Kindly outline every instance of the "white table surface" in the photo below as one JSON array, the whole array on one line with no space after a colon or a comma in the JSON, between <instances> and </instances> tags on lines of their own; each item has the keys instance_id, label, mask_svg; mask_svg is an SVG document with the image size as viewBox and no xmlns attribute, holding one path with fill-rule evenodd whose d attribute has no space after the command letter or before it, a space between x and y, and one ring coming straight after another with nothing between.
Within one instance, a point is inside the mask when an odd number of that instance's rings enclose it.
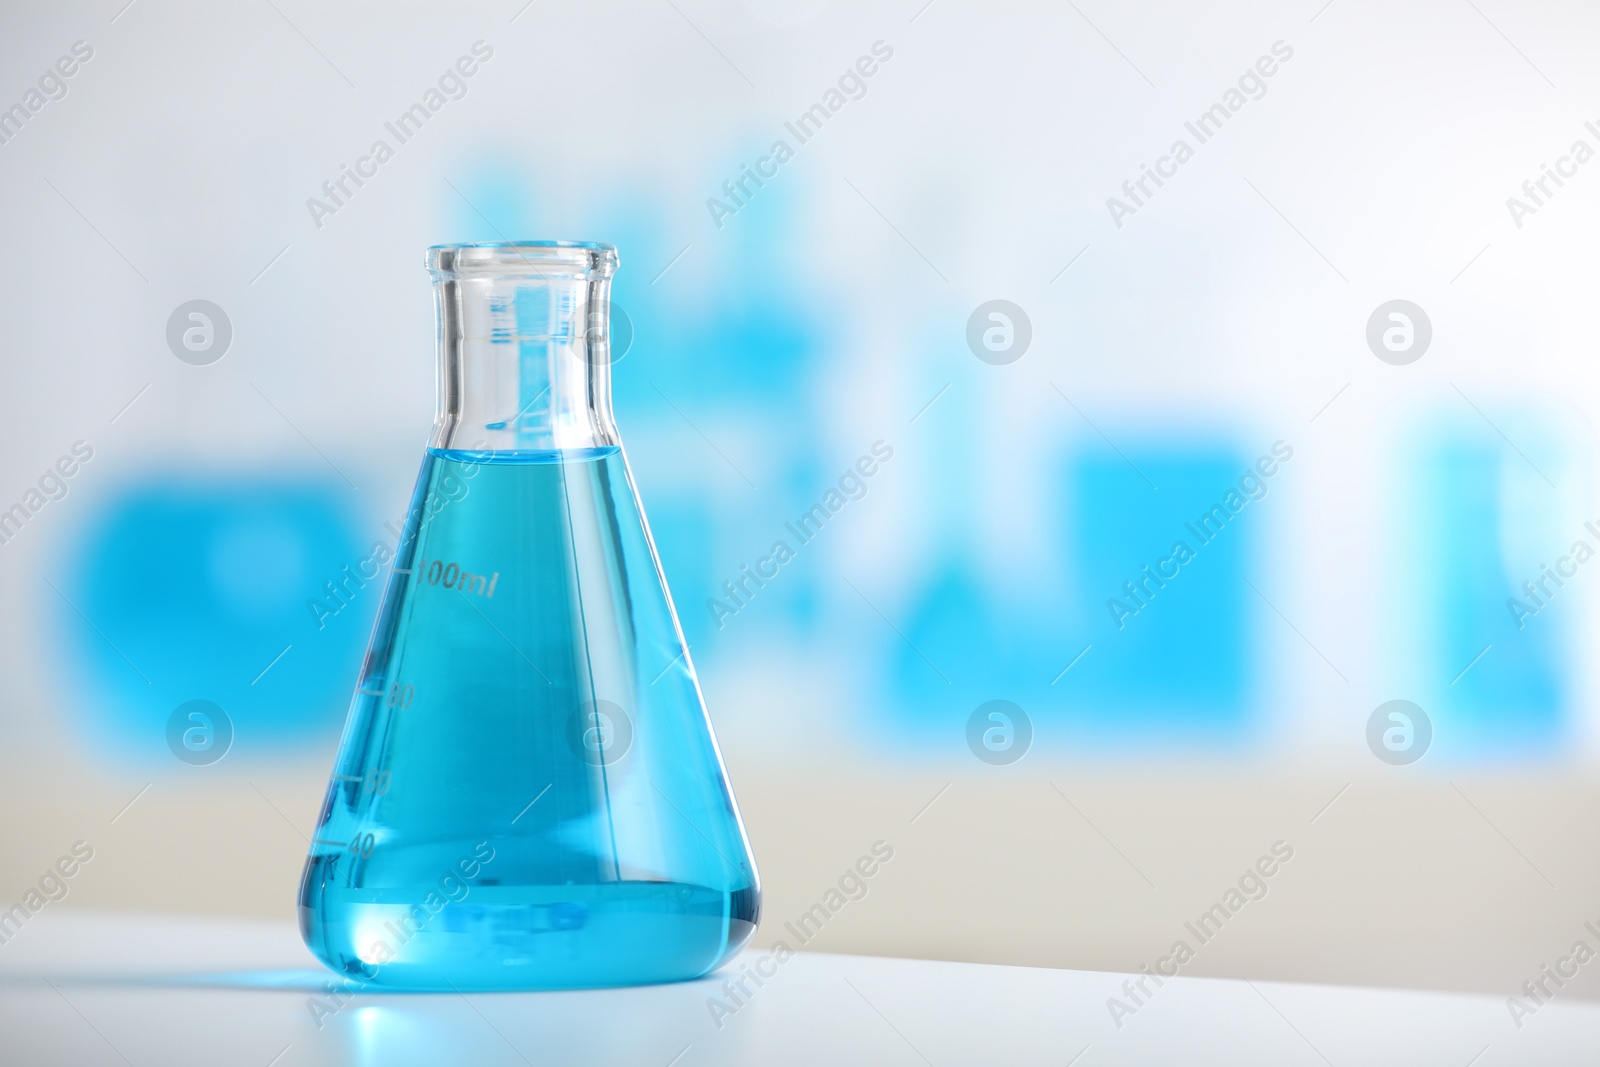
<instances>
[{"instance_id":1,"label":"white table surface","mask_svg":"<svg viewBox=\"0 0 1600 1067\"><path fill-rule=\"evenodd\" d=\"M653 1067L748 1064L1032 1065L1213 1064L1488 1067L1509 1064L1593 1064L1600 1060L1600 1004L1559 998L1515 1027L1504 998L1194 978L1171 979L1117 1028L1106 1005L1127 975L807 953L787 961L720 1029L707 1006L730 969L701 982L632 989L541 994L359 994L318 1026L309 1004L333 977L316 965L291 927L260 922L44 910L0 950L0 1065L301 1067L305 1065L564 1065Z\"/></svg>"}]
</instances>

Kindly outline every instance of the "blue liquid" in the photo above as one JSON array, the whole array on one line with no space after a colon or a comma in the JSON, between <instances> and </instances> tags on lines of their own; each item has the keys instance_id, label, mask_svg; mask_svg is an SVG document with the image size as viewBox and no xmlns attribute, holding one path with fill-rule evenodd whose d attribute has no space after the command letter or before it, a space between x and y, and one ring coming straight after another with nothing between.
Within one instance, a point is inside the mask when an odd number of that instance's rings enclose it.
<instances>
[{"instance_id":1,"label":"blue liquid","mask_svg":"<svg viewBox=\"0 0 1600 1067\"><path fill-rule=\"evenodd\" d=\"M690 979L720 966L753 935L759 908L758 878L621 450L616 447L548 453L430 451L426 457L303 876L299 914L305 942L332 970L380 987L439 990L572 988Z\"/></svg>"}]
</instances>

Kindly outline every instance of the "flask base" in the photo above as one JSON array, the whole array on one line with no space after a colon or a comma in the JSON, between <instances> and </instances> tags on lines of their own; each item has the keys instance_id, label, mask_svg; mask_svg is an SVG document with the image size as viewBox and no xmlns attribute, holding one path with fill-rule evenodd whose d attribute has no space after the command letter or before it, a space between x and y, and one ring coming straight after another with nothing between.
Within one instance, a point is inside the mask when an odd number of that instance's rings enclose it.
<instances>
[{"instance_id":1,"label":"flask base","mask_svg":"<svg viewBox=\"0 0 1600 1067\"><path fill-rule=\"evenodd\" d=\"M623 881L591 885L527 886L475 885L463 899L449 900L435 887L352 889L324 887L316 907L300 906L300 928L307 945L326 966L359 986L408 991L532 991L662 983L695 979L715 969L747 942L755 930L739 894L673 882Z\"/></svg>"}]
</instances>

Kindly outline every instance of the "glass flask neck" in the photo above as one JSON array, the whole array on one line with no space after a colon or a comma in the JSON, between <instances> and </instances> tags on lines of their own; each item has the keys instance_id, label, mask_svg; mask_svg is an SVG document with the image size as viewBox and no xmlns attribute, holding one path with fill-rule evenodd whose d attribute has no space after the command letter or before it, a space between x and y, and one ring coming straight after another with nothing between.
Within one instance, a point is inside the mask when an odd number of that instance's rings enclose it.
<instances>
[{"instance_id":1,"label":"glass flask neck","mask_svg":"<svg viewBox=\"0 0 1600 1067\"><path fill-rule=\"evenodd\" d=\"M558 242L436 246L428 251L427 265L434 278L438 328L438 408L430 449L530 453L612 446L619 444L611 409L609 289L619 259L610 245Z\"/></svg>"}]
</instances>

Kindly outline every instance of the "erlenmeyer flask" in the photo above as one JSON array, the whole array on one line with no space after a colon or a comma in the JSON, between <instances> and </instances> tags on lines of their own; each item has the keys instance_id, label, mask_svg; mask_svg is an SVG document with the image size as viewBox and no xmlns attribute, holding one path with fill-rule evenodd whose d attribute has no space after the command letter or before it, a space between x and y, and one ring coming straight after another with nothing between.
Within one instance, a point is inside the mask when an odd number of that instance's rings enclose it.
<instances>
[{"instance_id":1,"label":"erlenmeyer flask","mask_svg":"<svg viewBox=\"0 0 1600 1067\"><path fill-rule=\"evenodd\" d=\"M535 989L644 983L694 978L719 966L754 934L760 883L612 416L610 398L609 280L619 260L604 244L540 243L437 246L429 251L439 322L439 409L303 876L298 911L305 942L330 968L359 982L405 989Z\"/></svg>"}]
</instances>

